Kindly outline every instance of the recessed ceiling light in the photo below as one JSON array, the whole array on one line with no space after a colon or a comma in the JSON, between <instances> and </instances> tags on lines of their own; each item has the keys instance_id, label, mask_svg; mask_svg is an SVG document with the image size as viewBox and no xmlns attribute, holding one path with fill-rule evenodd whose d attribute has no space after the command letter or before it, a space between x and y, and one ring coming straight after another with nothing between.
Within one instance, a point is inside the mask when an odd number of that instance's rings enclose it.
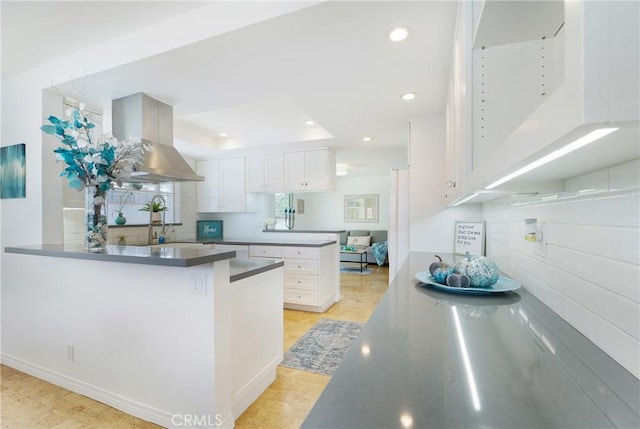
<instances>
[{"instance_id":1,"label":"recessed ceiling light","mask_svg":"<svg viewBox=\"0 0 640 429\"><path fill-rule=\"evenodd\" d=\"M222 137L226 137L229 135L226 133L222 132L218 134L220 135L218 136Z\"/></svg>"},{"instance_id":2,"label":"recessed ceiling light","mask_svg":"<svg viewBox=\"0 0 640 429\"><path fill-rule=\"evenodd\" d=\"M308 120L304 122L306 123L304 124L309 125L313 125L316 123L312 120Z\"/></svg>"},{"instance_id":3,"label":"recessed ceiling light","mask_svg":"<svg viewBox=\"0 0 640 429\"><path fill-rule=\"evenodd\" d=\"M402 99L407 101L412 100L416 98L416 95L417 94L409 92L411 93L406 93L402 95Z\"/></svg>"},{"instance_id":4,"label":"recessed ceiling light","mask_svg":"<svg viewBox=\"0 0 640 429\"><path fill-rule=\"evenodd\" d=\"M395 42L404 40L408 37L409 33L409 29L406 27L394 27L389 31L387 35L389 39Z\"/></svg>"},{"instance_id":5,"label":"recessed ceiling light","mask_svg":"<svg viewBox=\"0 0 640 429\"><path fill-rule=\"evenodd\" d=\"M373 138L366 136L368 137L364 137L363 136L362 141L366 142L370 142L372 139Z\"/></svg>"}]
</instances>

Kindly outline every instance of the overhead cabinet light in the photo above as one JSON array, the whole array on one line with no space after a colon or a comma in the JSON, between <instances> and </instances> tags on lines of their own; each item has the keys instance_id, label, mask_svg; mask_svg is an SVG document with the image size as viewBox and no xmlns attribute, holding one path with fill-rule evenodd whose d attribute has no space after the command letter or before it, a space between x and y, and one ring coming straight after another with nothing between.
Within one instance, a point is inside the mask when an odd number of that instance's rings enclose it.
<instances>
[{"instance_id":1,"label":"overhead cabinet light","mask_svg":"<svg viewBox=\"0 0 640 429\"><path fill-rule=\"evenodd\" d=\"M565 155L589 144L597 140L618 130L618 128L602 128L596 130L549 154L501 178L485 187L485 189L489 190L501 185L519 176Z\"/></svg>"},{"instance_id":2,"label":"overhead cabinet light","mask_svg":"<svg viewBox=\"0 0 640 429\"><path fill-rule=\"evenodd\" d=\"M478 193L474 193L470 195L466 195L453 202L451 205L450 203L450 207L455 207L466 202L471 200L479 195Z\"/></svg>"}]
</instances>

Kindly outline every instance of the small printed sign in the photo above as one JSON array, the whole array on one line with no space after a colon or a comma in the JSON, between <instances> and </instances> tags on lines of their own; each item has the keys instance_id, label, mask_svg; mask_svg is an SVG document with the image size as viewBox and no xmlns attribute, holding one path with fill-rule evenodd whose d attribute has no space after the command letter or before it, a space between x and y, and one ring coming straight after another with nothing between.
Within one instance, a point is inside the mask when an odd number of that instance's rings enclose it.
<instances>
[{"instance_id":1,"label":"small printed sign","mask_svg":"<svg viewBox=\"0 0 640 429\"><path fill-rule=\"evenodd\" d=\"M222 221L220 220L210 220L206 221L197 221L197 240L208 239L221 238L223 237L222 232L223 234Z\"/></svg>"},{"instance_id":2,"label":"small printed sign","mask_svg":"<svg viewBox=\"0 0 640 429\"><path fill-rule=\"evenodd\" d=\"M468 251L471 255L480 256L485 256L485 222L465 222L455 221L454 242L454 254L466 254Z\"/></svg>"}]
</instances>

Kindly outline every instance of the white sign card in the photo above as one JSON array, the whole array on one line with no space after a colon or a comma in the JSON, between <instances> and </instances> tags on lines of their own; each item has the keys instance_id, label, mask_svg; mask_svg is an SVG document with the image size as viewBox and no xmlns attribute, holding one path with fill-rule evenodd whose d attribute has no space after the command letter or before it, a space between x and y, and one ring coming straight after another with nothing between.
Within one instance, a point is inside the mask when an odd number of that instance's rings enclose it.
<instances>
[{"instance_id":1,"label":"white sign card","mask_svg":"<svg viewBox=\"0 0 640 429\"><path fill-rule=\"evenodd\" d=\"M466 254L468 251L471 255L480 256L485 256L485 222L467 222L455 221L454 240L454 254Z\"/></svg>"}]
</instances>

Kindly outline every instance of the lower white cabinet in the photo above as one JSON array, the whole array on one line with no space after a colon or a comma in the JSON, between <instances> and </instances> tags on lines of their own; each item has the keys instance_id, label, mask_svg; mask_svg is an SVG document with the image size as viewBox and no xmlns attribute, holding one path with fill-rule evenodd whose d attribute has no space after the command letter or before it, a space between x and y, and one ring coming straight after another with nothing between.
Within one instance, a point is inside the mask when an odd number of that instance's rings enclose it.
<instances>
[{"instance_id":1,"label":"lower white cabinet","mask_svg":"<svg viewBox=\"0 0 640 429\"><path fill-rule=\"evenodd\" d=\"M319 312L323 312L335 302L335 271L337 267L334 251L334 245L319 247L273 246L251 245L248 250L251 258L280 258L284 260L284 288L283 292L284 308Z\"/></svg>"}]
</instances>

